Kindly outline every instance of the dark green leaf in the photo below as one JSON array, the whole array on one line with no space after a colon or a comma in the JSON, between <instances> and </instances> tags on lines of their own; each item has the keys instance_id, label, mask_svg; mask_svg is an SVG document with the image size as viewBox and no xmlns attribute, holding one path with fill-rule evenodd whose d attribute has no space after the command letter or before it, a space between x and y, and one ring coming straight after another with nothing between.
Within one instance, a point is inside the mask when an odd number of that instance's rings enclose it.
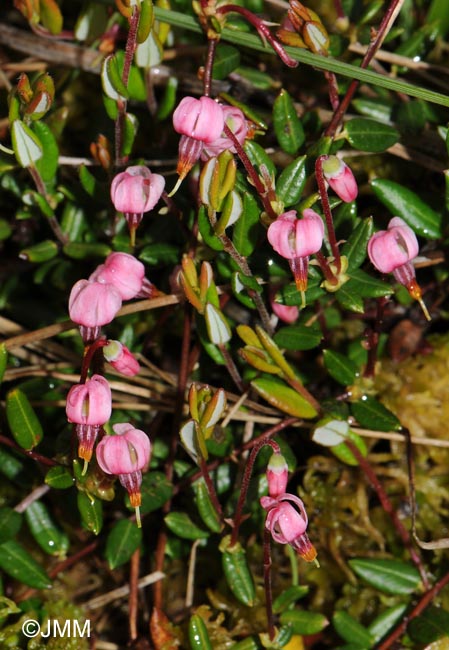
<instances>
[{"instance_id":1,"label":"dark green leaf","mask_svg":"<svg viewBox=\"0 0 449 650\"><path fill-rule=\"evenodd\" d=\"M208 538L210 533L196 526L186 512L179 512L171 511L164 519L167 526L173 533L184 539L195 540Z\"/></svg>"},{"instance_id":2,"label":"dark green leaf","mask_svg":"<svg viewBox=\"0 0 449 650\"><path fill-rule=\"evenodd\" d=\"M14 538L20 529L22 521L22 515L11 508L7 507L2 507L0 510L0 544L2 544L10 539Z\"/></svg>"},{"instance_id":3,"label":"dark green leaf","mask_svg":"<svg viewBox=\"0 0 449 650\"><path fill-rule=\"evenodd\" d=\"M30 504L25 511L25 517L32 535L41 548L47 553L51 555L64 555L68 549L69 543L67 535L57 528L50 516L46 507L41 501L37 500Z\"/></svg>"},{"instance_id":4,"label":"dark green leaf","mask_svg":"<svg viewBox=\"0 0 449 650\"><path fill-rule=\"evenodd\" d=\"M336 611L332 618L332 623L339 636L346 641L354 643L362 648L368 649L372 647L373 639L369 631L350 615L344 611Z\"/></svg>"},{"instance_id":5,"label":"dark green leaf","mask_svg":"<svg viewBox=\"0 0 449 650\"><path fill-rule=\"evenodd\" d=\"M219 43L217 47L213 65L212 77L219 80L224 79L240 65L240 53L237 48L229 44L223 43Z\"/></svg>"},{"instance_id":6,"label":"dark green leaf","mask_svg":"<svg viewBox=\"0 0 449 650\"><path fill-rule=\"evenodd\" d=\"M304 130L298 116L293 102L291 97L287 91L283 88L274 102L273 111L273 121L275 133L282 150L294 156L304 142L305 138Z\"/></svg>"},{"instance_id":7,"label":"dark green leaf","mask_svg":"<svg viewBox=\"0 0 449 650\"><path fill-rule=\"evenodd\" d=\"M230 536L225 536L219 546L222 553L222 562L223 570L228 586L238 601L247 606L253 607L256 595L254 582L252 576L247 560L245 551L238 541L234 546L230 547Z\"/></svg>"},{"instance_id":8,"label":"dark green leaf","mask_svg":"<svg viewBox=\"0 0 449 650\"><path fill-rule=\"evenodd\" d=\"M281 623L284 625L290 624L294 634L307 635L317 634L323 630L329 623L329 622L323 614L315 612L294 610L295 611L288 611L281 614L280 619Z\"/></svg>"},{"instance_id":9,"label":"dark green leaf","mask_svg":"<svg viewBox=\"0 0 449 650\"><path fill-rule=\"evenodd\" d=\"M46 240L21 251L19 257L33 263L40 263L48 261L52 259L58 255L58 247L55 241L50 240Z\"/></svg>"},{"instance_id":10,"label":"dark green leaf","mask_svg":"<svg viewBox=\"0 0 449 650\"><path fill-rule=\"evenodd\" d=\"M212 645L210 641L206 625L201 616L197 614L193 614L190 619L189 624L189 638L191 650L212 650Z\"/></svg>"},{"instance_id":11,"label":"dark green leaf","mask_svg":"<svg viewBox=\"0 0 449 650\"><path fill-rule=\"evenodd\" d=\"M330 375L337 381L343 385L347 386L353 383L357 375L358 369L354 362L353 362L344 355L340 353L330 350L324 350L323 353L324 363Z\"/></svg>"},{"instance_id":12,"label":"dark green leaf","mask_svg":"<svg viewBox=\"0 0 449 650\"><path fill-rule=\"evenodd\" d=\"M27 551L15 540L10 540L0 545L0 568L6 573L14 579L24 584L37 589L47 589L51 587L51 583L50 579L46 573Z\"/></svg>"},{"instance_id":13,"label":"dark green leaf","mask_svg":"<svg viewBox=\"0 0 449 650\"><path fill-rule=\"evenodd\" d=\"M375 430L386 431L396 430L397 431L401 429L401 423L395 415L373 397L366 396L360 400L351 404L351 409L352 413L362 427Z\"/></svg>"},{"instance_id":14,"label":"dark green leaf","mask_svg":"<svg viewBox=\"0 0 449 650\"><path fill-rule=\"evenodd\" d=\"M216 510L212 503L206 484L203 478L201 478L192 485L195 493L195 501L202 520L211 531L218 533L221 531L222 527Z\"/></svg>"},{"instance_id":15,"label":"dark green leaf","mask_svg":"<svg viewBox=\"0 0 449 650\"><path fill-rule=\"evenodd\" d=\"M79 491L77 497L78 508L81 518L81 522L84 528L96 535L100 534L103 524L103 502L99 499L90 495L85 492Z\"/></svg>"},{"instance_id":16,"label":"dark green leaf","mask_svg":"<svg viewBox=\"0 0 449 650\"><path fill-rule=\"evenodd\" d=\"M284 207L289 207L295 204L300 200L306 181L306 156L300 156L289 164L281 173L276 182L276 194L279 200L283 202Z\"/></svg>"},{"instance_id":17,"label":"dark green leaf","mask_svg":"<svg viewBox=\"0 0 449 650\"><path fill-rule=\"evenodd\" d=\"M146 245L139 254L139 259L150 266L155 266L160 265L167 266L171 264L176 264L179 260L180 256L178 247L172 244L161 242Z\"/></svg>"},{"instance_id":18,"label":"dark green leaf","mask_svg":"<svg viewBox=\"0 0 449 650\"><path fill-rule=\"evenodd\" d=\"M244 145L244 149L249 158L253 165L254 165L259 169L261 165L265 165L269 173L274 178L276 174L276 169L274 164L270 157L261 146L252 140L248 140Z\"/></svg>"},{"instance_id":19,"label":"dark green leaf","mask_svg":"<svg viewBox=\"0 0 449 650\"><path fill-rule=\"evenodd\" d=\"M305 585L294 585L286 589L274 600L273 605L273 612L276 614L282 613L283 611L287 609L298 600L304 597L309 591L309 587Z\"/></svg>"},{"instance_id":20,"label":"dark green leaf","mask_svg":"<svg viewBox=\"0 0 449 650\"><path fill-rule=\"evenodd\" d=\"M137 527L135 523L127 519L122 519L115 524L109 533L106 541L105 556L111 570L129 561L133 553L140 545L142 538L142 529Z\"/></svg>"},{"instance_id":21,"label":"dark green leaf","mask_svg":"<svg viewBox=\"0 0 449 650\"><path fill-rule=\"evenodd\" d=\"M371 181L371 186L376 196L390 211L394 215L400 216L407 224L415 230L417 234L430 239L435 239L441 237L441 222L442 216L425 203L416 193L391 180L378 178Z\"/></svg>"},{"instance_id":22,"label":"dark green leaf","mask_svg":"<svg viewBox=\"0 0 449 650\"><path fill-rule=\"evenodd\" d=\"M431 605L422 612L419 617L413 619L408 626L407 630L413 641L420 644L429 644L443 637L449 637L449 612L442 608Z\"/></svg>"},{"instance_id":23,"label":"dark green leaf","mask_svg":"<svg viewBox=\"0 0 449 650\"><path fill-rule=\"evenodd\" d=\"M73 259L85 259L93 257L104 258L111 252L111 248L107 244L99 243L85 243L71 242L64 245L63 249L65 254Z\"/></svg>"},{"instance_id":24,"label":"dark green leaf","mask_svg":"<svg viewBox=\"0 0 449 650\"><path fill-rule=\"evenodd\" d=\"M255 198L250 193L246 192L243 196L243 213L235 224L234 223L232 240L238 252L244 256L249 256L254 250L257 243L259 228L260 209Z\"/></svg>"},{"instance_id":25,"label":"dark green leaf","mask_svg":"<svg viewBox=\"0 0 449 650\"><path fill-rule=\"evenodd\" d=\"M27 450L31 450L41 441L43 433L42 427L26 395L19 389L14 389L9 392L6 397L6 413L10 429L13 436L17 443L23 448Z\"/></svg>"},{"instance_id":26,"label":"dark green leaf","mask_svg":"<svg viewBox=\"0 0 449 650\"><path fill-rule=\"evenodd\" d=\"M363 297L358 294L352 292L348 290L347 286L350 282L346 282L335 294L338 302L343 308L352 311L363 314L365 310Z\"/></svg>"},{"instance_id":27,"label":"dark green leaf","mask_svg":"<svg viewBox=\"0 0 449 650\"><path fill-rule=\"evenodd\" d=\"M389 295L393 293L393 288L389 284L378 279L366 273L360 269L355 269L351 274L351 279L343 286L348 293L354 293L362 297L381 297Z\"/></svg>"},{"instance_id":28,"label":"dark green leaf","mask_svg":"<svg viewBox=\"0 0 449 650\"><path fill-rule=\"evenodd\" d=\"M384 151L396 143L399 139L399 132L392 126L366 118L355 118L345 123L345 129L349 143L355 148L362 151L373 152L380 152Z\"/></svg>"},{"instance_id":29,"label":"dark green leaf","mask_svg":"<svg viewBox=\"0 0 449 650\"><path fill-rule=\"evenodd\" d=\"M79 169L79 175L81 184L84 189L88 195L97 200L102 200L105 195L105 188L95 177L85 165L81 165Z\"/></svg>"},{"instance_id":30,"label":"dark green leaf","mask_svg":"<svg viewBox=\"0 0 449 650\"><path fill-rule=\"evenodd\" d=\"M404 595L413 593L419 586L421 581L419 572L416 567L397 560L389 559L374 559L356 558L348 561L353 571L366 582L380 591L388 594L399 595Z\"/></svg>"},{"instance_id":31,"label":"dark green leaf","mask_svg":"<svg viewBox=\"0 0 449 650\"><path fill-rule=\"evenodd\" d=\"M74 482L74 478L68 468L60 466L55 466L50 469L47 473L45 479L45 483L51 487L55 489L67 489L73 486Z\"/></svg>"},{"instance_id":32,"label":"dark green leaf","mask_svg":"<svg viewBox=\"0 0 449 650\"><path fill-rule=\"evenodd\" d=\"M389 608L380 614L368 627L368 629L375 643L381 640L394 626L398 622L402 619L407 608L407 604L400 604Z\"/></svg>"},{"instance_id":33,"label":"dark green leaf","mask_svg":"<svg viewBox=\"0 0 449 650\"><path fill-rule=\"evenodd\" d=\"M0 343L0 384L3 380L3 378L7 367L8 357L8 352L4 343Z\"/></svg>"},{"instance_id":34,"label":"dark green leaf","mask_svg":"<svg viewBox=\"0 0 449 650\"><path fill-rule=\"evenodd\" d=\"M373 99L358 98L352 101L352 104L358 112L366 117L371 118L377 121L387 123L391 122L392 105L386 102L382 99L372 98Z\"/></svg>"},{"instance_id":35,"label":"dark green leaf","mask_svg":"<svg viewBox=\"0 0 449 650\"><path fill-rule=\"evenodd\" d=\"M142 502L140 508L141 513L144 514L157 510L161 507L171 498L173 491L173 486L162 472L153 471L144 474L141 487L141 494ZM130 505L128 496L126 499L127 505L130 509L134 510Z\"/></svg>"},{"instance_id":36,"label":"dark green leaf","mask_svg":"<svg viewBox=\"0 0 449 650\"><path fill-rule=\"evenodd\" d=\"M373 232L373 220L371 216L362 220L351 234L348 240L342 247L341 254L347 257L349 271L358 268L364 261L366 257L367 244Z\"/></svg>"},{"instance_id":37,"label":"dark green leaf","mask_svg":"<svg viewBox=\"0 0 449 650\"><path fill-rule=\"evenodd\" d=\"M289 350L305 350L312 349L318 346L322 339L322 332L318 326L308 326L299 324L285 327L279 329L274 336L275 342L282 348Z\"/></svg>"}]
</instances>

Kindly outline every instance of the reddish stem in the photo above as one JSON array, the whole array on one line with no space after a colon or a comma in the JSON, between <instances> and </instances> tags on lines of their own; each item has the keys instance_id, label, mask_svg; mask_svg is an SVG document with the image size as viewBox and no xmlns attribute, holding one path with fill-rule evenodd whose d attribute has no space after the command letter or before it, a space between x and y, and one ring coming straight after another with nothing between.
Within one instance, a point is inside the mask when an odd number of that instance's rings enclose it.
<instances>
[{"instance_id":1,"label":"reddish stem","mask_svg":"<svg viewBox=\"0 0 449 650\"><path fill-rule=\"evenodd\" d=\"M375 37L369 46L360 66L363 69L367 68L377 51L381 46L383 41L394 21L404 1L405 0L392 0L386 12L385 13ZM356 91L360 82L354 79L349 86L345 96L341 102L326 130L325 135L333 138Z\"/></svg>"},{"instance_id":2,"label":"reddish stem","mask_svg":"<svg viewBox=\"0 0 449 650\"><path fill-rule=\"evenodd\" d=\"M251 476L255 460L262 447L266 445L270 445L275 453L280 453L280 449L279 445L270 439L265 438L256 444L252 449L247 463L245 467L245 471L243 477L238 501L233 521L233 528L229 545L231 548L237 543L238 539L239 529L242 522L242 513L250 483Z\"/></svg>"},{"instance_id":3,"label":"reddish stem","mask_svg":"<svg viewBox=\"0 0 449 650\"><path fill-rule=\"evenodd\" d=\"M137 625L138 607L138 585L140 561L140 548L137 548L131 556L130 565L129 590L128 607L129 629L129 633L130 641L135 641L138 637Z\"/></svg>"},{"instance_id":4,"label":"reddish stem","mask_svg":"<svg viewBox=\"0 0 449 650\"><path fill-rule=\"evenodd\" d=\"M331 247L331 250L337 270L337 274L339 274L341 269L341 261L339 249L334 229L332 213L326 187L326 184L322 168L322 161L323 157L319 156L316 160L315 165L315 171L316 179L325 217L329 243Z\"/></svg>"},{"instance_id":5,"label":"reddish stem","mask_svg":"<svg viewBox=\"0 0 449 650\"><path fill-rule=\"evenodd\" d=\"M398 516L387 494L368 461L361 453L355 444L349 440L345 440L346 445L355 457L359 465L373 488L376 492L380 502L384 510L390 517L396 530L410 554L412 560L418 569L424 586L427 590L429 587L429 582L421 559L414 547L409 533Z\"/></svg>"},{"instance_id":6,"label":"reddish stem","mask_svg":"<svg viewBox=\"0 0 449 650\"><path fill-rule=\"evenodd\" d=\"M216 14L224 15L228 13L237 13L243 16L249 23L255 27L263 41L267 41L285 64L290 67L298 67L298 62L288 55L281 44L271 33L263 20L245 8L237 5L230 4L219 7L216 11Z\"/></svg>"},{"instance_id":7,"label":"reddish stem","mask_svg":"<svg viewBox=\"0 0 449 650\"><path fill-rule=\"evenodd\" d=\"M94 341L93 343L86 346L83 359L82 368L80 378L80 383L83 384L86 382L91 362L96 352L101 348L107 345L107 340L105 336Z\"/></svg>"},{"instance_id":8,"label":"reddish stem","mask_svg":"<svg viewBox=\"0 0 449 650\"><path fill-rule=\"evenodd\" d=\"M263 549L264 563L264 577L265 599L268 632L271 642L275 637L275 630L272 603L272 583L271 568L272 564L271 551L271 532L264 527Z\"/></svg>"},{"instance_id":9,"label":"reddish stem","mask_svg":"<svg viewBox=\"0 0 449 650\"><path fill-rule=\"evenodd\" d=\"M129 76L137 41L137 32L140 16L140 10L135 6L129 22L129 28L125 50L124 64L122 74L122 81L127 88ZM120 166L124 161L121 156L123 140L123 133L127 104L126 100L118 101L119 112L115 124L115 152L116 166Z\"/></svg>"},{"instance_id":10,"label":"reddish stem","mask_svg":"<svg viewBox=\"0 0 449 650\"><path fill-rule=\"evenodd\" d=\"M321 251L319 251L314 255L319 264L325 278L329 282L334 285L337 285L338 280L332 271L327 260L327 259Z\"/></svg>"},{"instance_id":11,"label":"reddish stem","mask_svg":"<svg viewBox=\"0 0 449 650\"><path fill-rule=\"evenodd\" d=\"M431 603L437 595L449 582L449 571L428 591L423 596L414 608L404 617L402 621L385 640L377 648L377 650L388 650L405 631L410 620L419 616Z\"/></svg>"},{"instance_id":12,"label":"reddish stem","mask_svg":"<svg viewBox=\"0 0 449 650\"><path fill-rule=\"evenodd\" d=\"M213 65L215 57L216 50L218 42L218 39L210 38L208 41L208 47L207 54L204 71L204 76L203 80L204 88L204 96L210 96L212 83L212 79Z\"/></svg>"},{"instance_id":13,"label":"reddish stem","mask_svg":"<svg viewBox=\"0 0 449 650\"><path fill-rule=\"evenodd\" d=\"M36 461L44 465L51 467L58 465L60 465L60 463L42 455L37 453L30 450L26 450L17 445L14 441L6 437L7 436L0 435L0 444L7 446Z\"/></svg>"}]
</instances>

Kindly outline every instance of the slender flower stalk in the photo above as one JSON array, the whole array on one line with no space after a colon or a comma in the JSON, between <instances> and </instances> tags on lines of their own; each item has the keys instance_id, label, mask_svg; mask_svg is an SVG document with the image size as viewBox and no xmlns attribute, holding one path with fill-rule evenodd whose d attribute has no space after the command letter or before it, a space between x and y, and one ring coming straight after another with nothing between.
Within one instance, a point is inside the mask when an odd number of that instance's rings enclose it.
<instances>
[{"instance_id":1,"label":"slender flower stalk","mask_svg":"<svg viewBox=\"0 0 449 650\"><path fill-rule=\"evenodd\" d=\"M316 179L321 200L327 228L328 238L338 275L341 269L341 258L335 232L330 204L326 188L325 179L323 171L323 159L326 157L320 156L316 159L315 168Z\"/></svg>"},{"instance_id":2,"label":"slender flower stalk","mask_svg":"<svg viewBox=\"0 0 449 650\"><path fill-rule=\"evenodd\" d=\"M275 453L280 453L280 448L278 444L266 437L252 447L251 452L246 465L239 496L239 498L233 520L233 528L231 536L230 547L234 546L238 540L239 529L242 522L243 507L245 503L254 464L258 454L263 446L270 445Z\"/></svg>"},{"instance_id":3,"label":"slender flower stalk","mask_svg":"<svg viewBox=\"0 0 449 650\"><path fill-rule=\"evenodd\" d=\"M254 26L257 31L264 42L268 42L273 49L278 55L284 64L293 68L298 66L298 62L288 55L281 44L270 32L266 23L260 18L247 9L238 5L229 4L217 8L216 13L219 15L224 15L228 13L237 13L243 16L250 24Z\"/></svg>"}]
</instances>

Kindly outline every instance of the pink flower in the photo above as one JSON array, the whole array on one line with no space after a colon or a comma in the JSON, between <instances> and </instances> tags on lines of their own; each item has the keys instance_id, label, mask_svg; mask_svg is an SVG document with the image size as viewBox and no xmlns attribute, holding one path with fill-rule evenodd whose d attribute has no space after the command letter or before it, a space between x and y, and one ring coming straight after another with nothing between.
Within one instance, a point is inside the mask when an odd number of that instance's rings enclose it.
<instances>
[{"instance_id":1,"label":"pink flower","mask_svg":"<svg viewBox=\"0 0 449 650\"><path fill-rule=\"evenodd\" d=\"M301 220L296 218L296 211L292 210L282 214L269 226L267 236L270 243L277 253L288 260L293 273L298 290L302 293L304 307L305 303L304 294L307 288L308 259L310 255L319 251L322 245L324 234L324 226L321 217L311 209L305 209Z\"/></svg>"},{"instance_id":2,"label":"pink flower","mask_svg":"<svg viewBox=\"0 0 449 650\"><path fill-rule=\"evenodd\" d=\"M165 180L163 176L152 173L146 166L130 166L125 171L120 173L115 176L112 182L110 192L112 202L116 210L128 214L142 214L153 209L160 198L165 186Z\"/></svg>"},{"instance_id":3,"label":"pink flower","mask_svg":"<svg viewBox=\"0 0 449 650\"><path fill-rule=\"evenodd\" d=\"M90 275L89 280L112 285L120 293L122 300L129 300L137 296L142 289L145 273L144 265L132 255L120 252L115 252L110 254L102 265L98 266L96 270Z\"/></svg>"},{"instance_id":4,"label":"pink flower","mask_svg":"<svg viewBox=\"0 0 449 650\"><path fill-rule=\"evenodd\" d=\"M400 267L412 261L419 254L419 245L415 234L411 228L399 217L395 217L390 220L387 231L380 231L372 235L368 244L368 254L372 263L380 272L385 273L393 272Z\"/></svg>"},{"instance_id":5,"label":"pink flower","mask_svg":"<svg viewBox=\"0 0 449 650\"><path fill-rule=\"evenodd\" d=\"M141 430L133 428L130 423L123 423L112 426L116 435L106 436L99 443L96 450L96 456L98 464L105 473L117 475L121 483L129 495L131 504L136 510L137 521L140 527L139 507L141 503L141 494L140 489L142 478L142 470L148 465L151 453L151 444L147 434Z\"/></svg>"},{"instance_id":6,"label":"pink flower","mask_svg":"<svg viewBox=\"0 0 449 650\"><path fill-rule=\"evenodd\" d=\"M72 386L67 396L66 407L66 413L68 421L76 424L76 431L79 442L78 454L86 463L90 461L95 441L100 429L110 418L112 409L112 399L110 386L105 378L100 375L94 375L84 383Z\"/></svg>"},{"instance_id":7,"label":"pink flower","mask_svg":"<svg viewBox=\"0 0 449 650\"><path fill-rule=\"evenodd\" d=\"M102 426L108 421L111 415L111 391L108 382L103 376L95 374L83 384L78 384L71 387L67 397L66 412L69 422L80 424L84 424Z\"/></svg>"},{"instance_id":8,"label":"pink flower","mask_svg":"<svg viewBox=\"0 0 449 650\"><path fill-rule=\"evenodd\" d=\"M233 133L239 143L243 146L248 132L248 127L246 119L242 111L238 107L223 105L223 111L225 124ZM221 132L219 137L209 144L204 146L201 158L205 159L217 156L224 151L228 150L232 153L236 153L235 145L228 136Z\"/></svg>"},{"instance_id":9,"label":"pink flower","mask_svg":"<svg viewBox=\"0 0 449 650\"><path fill-rule=\"evenodd\" d=\"M112 182L110 192L111 199L116 210L124 213L127 221L131 237L131 244L134 245L135 241L135 232L142 219L144 213L152 210L159 200L164 190L165 185L165 181L164 177L158 174L153 174L146 166L130 166L125 171L116 175Z\"/></svg>"},{"instance_id":10,"label":"pink flower","mask_svg":"<svg viewBox=\"0 0 449 650\"><path fill-rule=\"evenodd\" d=\"M287 259L294 259L300 257L307 257L320 250L323 241L324 233L324 226L321 217L311 209L304 210L302 219L297 219L295 209L282 214L269 226L267 235L270 243L276 252L283 257Z\"/></svg>"},{"instance_id":11,"label":"pink flower","mask_svg":"<svg viewBox=\"0 0 449 650\"><path fill-rule=\"evenodd\" d=\"M267 476L269 496L275 498L285 493L288 480L288 465L283 455L279 453L273 453L267 466L266 476Z\"/></svg>"},{"instance_id":12,"label":"pink flower","mask_svg":"<svg viewBox=\"0 0 449 650\"><path fill-rule=\"evenodd\" d=\"M273 498L269 496L260 498L260 502L262 506L267 512L265 528L270 531L274 541L292 546L302 558L309 562L314 561L317 555L316 550L310 541L306 532L308 521L307 514L303 502L297 496L285 493Z\"/></svg>"},{"instance_id":13,"label":"pink flower","mask_svg":"<svg viewBox=\"0 0 449 650\"><path fill-rule=\"evenodd\" d=\"M343 202L348 202L354 201L358 194L358 187L353 173L346 163L333 154L328 156L322 156L321 160L323 175L330 186Z\"/></svg>"},{"instance_id":14,"label":"pink flower","mask_svg":"<svg viewBox=\"0 0 449 650\"><path fill-rule=\"evenodd\" d=\"M103 353L105 358L113 367L117 371L126 376L135 376L140 370L140 366L137 360L127 347L120 342L115 340L108 340L107 344L103 349Z\"/></svg>"},{"instance_id":15,"label":"pink flower","mask_svg":"<svg viewBox=\"0 0 449 650\"><path fill-rule=\"evenodd\" d=\"M198 99L191 97L187 97L183 98L173 114L173 125L176 132L202 142L209 144L221 136L224 125L224 116L223 107L209 97L202 96Z\"/></svg>"},{"instance_id":16,"label":"pink flower","mask_svg":"<svg viewBox=\"0 0 449 650\"><path fill-rule=\"evenodd\" d=\"M373 265L382 273L393 273L397 282L405 286L413 298L418 301L427 319L430 320L430 316L422 298L421 289L416 280L415 271L412 261L419 254L419 245L414 231L399 217L395 217L390 220L387 230L374 233L368 243L368 255Z\"/></svg>"},{"instance_id":17,"label":"pink flower","mask_svg":"<svg viewBox=\"0 0 449 650\"><path fill-rule=\"evenodd\" d=\"M120 294L116 288L111 284L106 284L88 280L79 280L72 288L69 299L69 313L71 320L81 326L81 333L85 342L94 339L98 337L100 327L112 321L122 306L122 299Z\"/></svg>"}]
</instances>

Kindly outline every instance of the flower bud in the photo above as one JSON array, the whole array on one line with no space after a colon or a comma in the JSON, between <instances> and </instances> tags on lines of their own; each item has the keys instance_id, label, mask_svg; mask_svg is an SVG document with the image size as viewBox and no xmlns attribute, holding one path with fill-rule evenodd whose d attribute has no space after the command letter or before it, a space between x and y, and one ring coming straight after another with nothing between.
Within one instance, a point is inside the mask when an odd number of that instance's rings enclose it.
<instances>
[{"instance_id":1,"label":"flower bud","mask_svg":"<svg viewBox=\"0 0 449 650\"><path fill-rule=\"evenodd\" d=\"M103 349L103 353L105 358L113 367L116 371L126 376L134 376L140 372L140 364L127 347L117 340L108 340L107 345Z\"/></svg>"},{"instance_id":2,"label":"flower bud","mask_svg":"<svg viewBox=\"0 0 449 650\"><path fill-rule=\"evenodd\" d=\"M351 170L346 163L333 154L328 156L322 156L321 161L323 174L329 185L343 202L348 202L354 201L358 194L358 187L354 176Z\"/></svg>"},{"instance_id":3,"label":"flower bud","mask_svg":"<svg viewBox=\"0 0 449 650\"><path fill-rule=\"evenodd\" d=\"M285 493L288 480L288 465L283 455L279 453L273 453L267 466L266 476L267 476L269 496L275 498Z\"/></svg>"}]
</instances>

